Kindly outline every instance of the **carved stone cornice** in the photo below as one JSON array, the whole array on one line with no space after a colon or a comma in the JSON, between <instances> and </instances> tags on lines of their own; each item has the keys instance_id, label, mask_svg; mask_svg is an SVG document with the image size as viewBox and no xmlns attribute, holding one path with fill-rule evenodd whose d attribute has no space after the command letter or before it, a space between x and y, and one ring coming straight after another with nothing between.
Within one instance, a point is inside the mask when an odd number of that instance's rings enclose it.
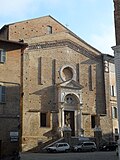
<instances>
[{"instance_id":1,"label":"carved stone cornice","mask_svg":"<svg viewBox=\"0 0 120 160\"><path fill-rule=\"evenodd\" d=\"M114 15L115 29L116 41L116 45L120 45L120 0L113 0L114 4Z\"/></svg>"},{"instance_id":2,"label":"carved stone cornice","mask_svg":"<svg viewBox=\"0 0 120 160\"><path fill-rule=\"evenodd\" d=\"M120 0L113 0L114 4L114 9L115 13L116 13L120 12Z\"/></svg>"},{"instance_id":3,"label":"carved stone cornice","mask_svg":"<svg viewBox=\"0 0 120 160\"><path fill-rule=\"evenodd\" d=\"M57 47L65 47L65 46L70 48L77 52L78 52L88 57L96 60L100 60L101 58L101 54L102 53L98 52L99 55L98 55L95 53L76 43L70 40L66 39L62 40L60 40L50 41L37 43L29 44L28 49L29 50L36 50L45 49Z\"/></svg>"}]
</instances>

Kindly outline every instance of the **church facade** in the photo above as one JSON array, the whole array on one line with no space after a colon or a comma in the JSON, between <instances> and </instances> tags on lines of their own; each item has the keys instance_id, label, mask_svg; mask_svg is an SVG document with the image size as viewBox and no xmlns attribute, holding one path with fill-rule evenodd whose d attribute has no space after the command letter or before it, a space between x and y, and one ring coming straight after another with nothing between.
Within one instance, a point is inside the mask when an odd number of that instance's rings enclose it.
<instances>
[{"instance_id":1,"label":"church facade","mask_svg":"<svg viewBox=\"0 0 120 160\"><path fill-rule=\"evenodd\" d=\"M52 139L58 139L63 136L64 129L69 127L71 130L71 135L74 137L84 136L89 137L94 137L95 126L100 129L104 138L111 141L113 137L113 125L111 117L112 116L110 103L110 90L108 78L109 71L106 71L106 62L101 52L88 44L52 17L49 16L39 18L15 23L4 26L1 30L0 37L10 40L28 42L28 46L22 56L21 70L22 69L20 80L22 89L20 100L20 107L21 129L20 133L21 139L21 145L22 151L27 151L35 147L40 143L44 143Z\"/></svg>"}]
</instances>

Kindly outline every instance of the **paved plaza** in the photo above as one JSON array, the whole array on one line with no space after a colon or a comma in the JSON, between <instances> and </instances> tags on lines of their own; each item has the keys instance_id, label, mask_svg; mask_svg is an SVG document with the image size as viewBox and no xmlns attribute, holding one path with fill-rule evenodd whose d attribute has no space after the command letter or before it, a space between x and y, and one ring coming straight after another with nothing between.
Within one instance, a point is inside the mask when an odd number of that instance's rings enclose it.
<instances>
[{"instance_id":1,"label":"paved plaza","mask_svg":"<svg viewBox=\"0 0 120 160\"><path fill-rule=\"evenodd\" d=\"M71 153L22 153L21 156L21 160L118 160L118 157L117 157L115 152L91 152L77 153L73 153L69 152Z\"/></svg>"}]
</instances>

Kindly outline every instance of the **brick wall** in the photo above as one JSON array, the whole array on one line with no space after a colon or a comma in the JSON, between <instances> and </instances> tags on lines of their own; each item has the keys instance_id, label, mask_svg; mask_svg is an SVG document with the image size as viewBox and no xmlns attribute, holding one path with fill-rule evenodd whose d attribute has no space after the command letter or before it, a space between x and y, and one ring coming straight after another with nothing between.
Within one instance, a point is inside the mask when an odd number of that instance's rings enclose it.
<instances>
[{"instance_id":1,"label":"brick wall","mask_svg":"<svg viewBox=\"0 0 120 160\"><path fill-rule=\"evenodd\" d=\"M83 86L82 93L83 111L82 109L83 114L82 119L85 136L94 136L94 131L91 127L91 115L96 115L96 114L105 112L104 85L103 87L104 82L101 57L100 56L100 52L95 49L79 38L51 17L48 16L46 17L16 23L9 25L9 39L14 40L24 39L29 45L24 54L23 61L23 108L22 112L23 116L22 137L22 147L23 151L36 147L39 141L45 141L53 138L54 134L51 132L53 128L54 124L60 125L59 118L61 114L57 113L53 116L52 110L55 104L58 112L59 110L59 105L57 102L58 96L54 89L54 84L56 85L63 82L60 75L60 70L64 65L68 65L72 66L75 70L77 74L78 79L76 80L79 84ZM44 127L40 127L40 112L48 112L50 116L50 126ZM92 79L92 88L90 91L89 84L89 68L91 65ZM109 119L106 123L107 128L103 128L103 132L107 133L111 132L110 127L108 127ZM52 26L53 30L53 34L47 34L47 25ZM79 71L78 69L76 66L79 66ZM100 122L105 123L105 121L101 122L103 121Z\"/></svg>"}]
</instances>

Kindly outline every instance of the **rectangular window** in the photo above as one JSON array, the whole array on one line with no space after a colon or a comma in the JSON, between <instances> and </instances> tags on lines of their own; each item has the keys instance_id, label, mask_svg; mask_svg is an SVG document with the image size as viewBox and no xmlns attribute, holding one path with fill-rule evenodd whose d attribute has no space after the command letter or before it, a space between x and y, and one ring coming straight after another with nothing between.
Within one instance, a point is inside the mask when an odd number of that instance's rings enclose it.
<instances>
[{"instance_id":1,"label":"rectangular window","mask_svg":"<svg viewBox=\"0 0 120 160\"><path fill-rule=\"evenodd\" d=\"M50 125L50 113L40 113L40 127L49 127Z\"/></svg>"},{"instance_id":2,"label":"rectangular window","mask_svg":"<svg viewBox=\"0 0 120 160\"><path fill-rule=\"evenodd\" d=\"M116 98L117 95L116 84L114 87L114 95Z\"/></svg>"},{"instance_id":3,"label":"rectangular window","mask_svg":"<svg viewBox=\"0 0 120 160\"><path fill-rule=\"evenodd\" d=\"M5 94L6 96L5 92L6 92L5 86L0 86L0 103L5 103Z\"/></svg>"},{"instance_id":4,"label":"rectangular window","mask_svg":"<svg viewBox=\"0 0 120 160\"><path fill-rule=\"evenodd\" d=\"M95 117L97 116L93 115L91 117L91 128L95 128L96 123L95 122Z\"/></svg>"},{"instance_id":5,"label":"rectangular window","mask_svg":"<svg viewBox=\"0 0 120 160\"><path fill-rule=\"evenodd\" d=\"M41 113L40 116L41 123L41 127L46 127L47 126L46 123L46 113Z\"/></svg>"},{"instance_id":6,"label":"rectangular window","mask_svg":"<svg viewBox=\"0 0 120 160\"><path fill-rule=\"evenodd\" d=\"M113 118L118 118L118 114L117 107L112 107L112 112Z\"/></svg>"},{"instance_id":7,"label":"rectangular window","mask_svg":"<svg viewBox=\"0 0 120 160\"><path fill-rule=\"evenodd\" d=\"M115 128L115 134L118 134L118 128Z\"/></svg>"},{"instance_id":8,"label":"rectangular window","mask_svg":"<svg viewBox=\"0 0 120 160\"><path fill-rule=\"evenodd\" d=\"M88 76L89 84L89 90L92 91L93 90L92 87L92 66L90 65L88 69L88 74L89 78Z\"/></svg>"},{"instance_id":9,"label":"rectangular window","mask_svg":"<svg viewBox=\"0 0 120 160\"><path fill-rule=\"evenodd\" d=\"M6 54L5 50L1 49L0 50L0 61L1 63L5 63L6 59Z\"/></svg>"},{"instance_id":10,"label":"rectangular window","mask_svg":"<svg viewBox=\"0 0 120 160\"><path fill-rule=\"evenodd\" d=\"M48 34L52 34L52 26L47 26L47 32Z\"/></svg>"},{"instance_id":11,"label":"rectangular window","mask_svg":"<svg viewBox=\"0 0 120 160\"><path fill-rule=\"evenodd\" d=\"M112 85L110 86L111 92L111 96L114 97L116 96L116 86Z\"/></svg>"}]
</instances>

